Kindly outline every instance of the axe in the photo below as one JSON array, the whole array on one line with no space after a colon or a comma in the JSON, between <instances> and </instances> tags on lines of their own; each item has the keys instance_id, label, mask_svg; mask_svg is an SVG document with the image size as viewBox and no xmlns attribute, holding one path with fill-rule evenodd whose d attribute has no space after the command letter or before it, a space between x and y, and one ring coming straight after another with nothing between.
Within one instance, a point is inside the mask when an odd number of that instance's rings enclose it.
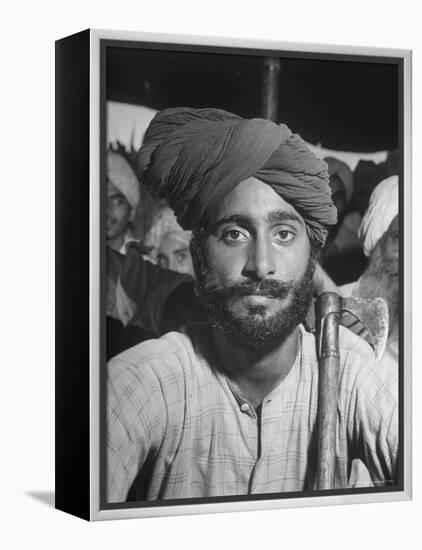
<instances>
[{"instance_id":1,"label":"axe","mask_svg":"<svg viewBox=\"0 0 422 550\"><path fill-rule=\"evenodd\" d=\"M319 367L318 405L317 420L318 433L317 468L317 489L335 489L335 467L337 424L338 379L340 359L339 350L339 324L346 326L367 340L374 350L375 360L379 360L383 355L387 341L389 324L387 303L381 298L344 298L334 292L324 292L316 300L316 318L317 352Z\"/></svg>"}]
</instances>

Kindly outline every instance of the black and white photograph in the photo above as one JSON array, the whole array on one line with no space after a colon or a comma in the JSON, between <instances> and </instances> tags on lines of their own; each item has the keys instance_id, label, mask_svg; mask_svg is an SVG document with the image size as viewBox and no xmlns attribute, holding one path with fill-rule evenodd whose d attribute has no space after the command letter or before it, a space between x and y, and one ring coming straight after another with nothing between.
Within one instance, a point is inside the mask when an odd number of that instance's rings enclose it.
<instances>
[{"instance_id":1,"label":"black and white photograph","mask_svg":"<svg viewBox=\"0 0 422 550\"><path fill-rule=\"evenodd\" d=\"M422 510L421 351L419 306L422 299L420 250L422 187L420 100L422 96L422 36L417 2L311 0L243 2L231 0L161 2L74 0L70 3L18 1L4 5L2 41L2 367L1 549L117 550L140 546L146 550L251 550L284 547L300 550L395 550L418 547Z\"/></svg>"},{"instance_id":2,"label":"black and white photograph","mask_svg":"<svg viewBox=\"0 0 422 550\"><path fill-rule=\"evenodd\" d=\"M174 514L181 505L266 503L281 505L289 500L330 496L392 497L405 489L404 424L404 212L406 192L404 173L404 92L403 59L388 52L352 53L206 45L105 39L101 41L100 165L101 321L99 476L100 509L109 510L145 509L157 514L164 505Z\"/></svg>"},{"instance_id":3,"label":"black and white photograph","mask_svg":"<svg viewBox=\"0 0 422 550\"><path fill-rule=\"evenodd\" d=\"M419 305L422 299L420 250L422 186L420 99L422 95L422 38L416 2L322 0L239 2L233 0L140 2L132 0L59 3L19 1L5 5L2 39L2 367L1 549L117 550L140 546L146 550L251 550L284 547L300 550L398 550L418 546L422 508L421 358Z\"/></svg>"}]
</instances>

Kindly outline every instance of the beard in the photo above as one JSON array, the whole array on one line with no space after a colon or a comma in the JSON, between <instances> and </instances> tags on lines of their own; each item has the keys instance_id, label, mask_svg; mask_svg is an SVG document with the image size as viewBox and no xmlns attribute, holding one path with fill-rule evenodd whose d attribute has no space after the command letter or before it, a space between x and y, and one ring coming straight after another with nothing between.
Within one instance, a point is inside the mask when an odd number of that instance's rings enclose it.
<instances>
[{"instance_id":1,"label":"beard","mask_svg":"<svg viewBox=\"0 0 422 550\"><path fill-rule=\"evenodd\" d=\"M273 279L264 279L259 282L248 279L222 286L216 282L215 277L207 267L197 271L197 282L196 291L199 301L212 325L221 331L231 342L248 350L256 352L268 351L281 345L299 324L303 322L309 310L312 299L312 280L316 262L310 257L304 274L301 279L294 281L281 282ZM270 303L272 312L263 305L245 304L245 297L259 296L271 299Z\"/></svg>"}]
</instances>

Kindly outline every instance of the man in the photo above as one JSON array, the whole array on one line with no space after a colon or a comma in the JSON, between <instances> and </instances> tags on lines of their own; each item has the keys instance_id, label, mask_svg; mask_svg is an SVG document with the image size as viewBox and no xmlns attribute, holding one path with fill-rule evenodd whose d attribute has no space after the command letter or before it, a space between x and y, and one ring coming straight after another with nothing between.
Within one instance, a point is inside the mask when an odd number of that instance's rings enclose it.
<instances>
[{"instance_id":1,"label":"man","mask_svg":"<svg viewBox=\"0 0 422 550\"><path fill-rule=\"evenodd\" d=\"M388 338L385 350L377 365L378 369L394 369L398 371L399 341L399 262L398 246L399 234L398 215L396 215L378 241L372 243L372 251L368 242L371 237L364 239L365 249L369 254L369 263L364 273L354 285L346 285L347 289L340 289L345 295L352 290L352 295L359 298L382 297L388 305L389 315L389 325ZM355 462L352 466L351 482L354 486L371 485L370 476L360 460Z\"/></svg>"},{"instance_id":2,"label":"man","mask_svg":"<svg viewBox=\"0 0 422 550\"><path fill-rule=\"evenodd\" d=\"M316 425L318 378L315 338L303 324L312 300L312 275L316 257L324 243L328 226L336 222L335 209L331 201L326 166L309 151L302 140L285 126L260 119L245 120L220 110L179 108L159 112L148 128L139 156L139 169L144 182L168 200L182 228L193 231L192 250L198 295L210 322L187 326L184 333L171 333L129 349L109 363L107 491L108 502L221 496L313 490L316 477ZM375 484L395 483L397 444L397 404L396 373L391 371L375 372L372 351L366 342L346 329L340 329L340 364L336 461L336 487L347 487L349 466L354 457L363 459Z\"/></svg>"},{"instance_id":3,"label":"man","mask_svg":"<svg viewBox=\"0 0 422 550\"><path fill-rule=\"evenodd\" d=\"M132 235L130 226L135 216L135 212L140 199L139 182L128 162L122 155L113 151L108 151L107 156L107 216L106 227L107 243L109 247L123 254L126 254L126 247L129 242L136 240Z\"/></svg>"},{"instance_id":4,"label":"man","mask_svg":"<svg viewBox=\"0 0 422 550\"><path fill-rule=\"evenodd\" d=\"M379 183L375 188L371 195L368 207L363 217L359 231L359 236L362 242L364 253L369 258L379 240L388 228L394 217L398 215L399 205L399 197L398 176L394 175Z\"/></svg>"},{"instance_id":5,"label":"man","mask_svg":"<svg viewBox=\"0 0 422 550\"><path fill-rule=\"evenodd\" d=\"M150 248L149 257L160 267L180 273L188 274L194 277L194 272L190 250L191 232L183 230L177 222L174 212L167 206L160 209L157 213L150 229L145 238L145 247Z\"/></svg>"},{"instance_id":6,"label":"man","mask_svg":"<svg viewBox=\"0 0 422 550\"><path fill-rule=\"evenodd\" d=\"M171 231L164 234L160 243L157 256L157 264L163 268L168 269L176 272L188 274L194 277L194 272L190 249L190 240L185 234L185 232Z\"/></svg>"},{"instance_id":7,"label":"man","mask_svg":"<svg viewBox=\"0 0 422 550\"><path fill-rule=\"evenodd\" d=\"M140 243L134 242L128 245L127 252L124 256L109 248L107 256L108 293L107 342L107 359L140 342L154 338L173 330L180 330L186 323L204 320L196 298L194 288L194 279L189 275L165 269L145 259L145 249Z\"/></svg>"},{"instance_id":8,"label":"man","mask_svg":"<svg viewBox=\"0 0 422 550\"><path fill-rule=\"evenodd\" d=\"M359 230L359 234L365 254L368 258L368 265L364 272L356 282L341 288L341 293L345 296L352 295L358 297L373 297L378 296L384 298L388 305L389 311L389 332L386 353L383 359L383 364L388 360L394 361L397 367L398 361L399 304L399 224L398 220L399 202L398 176L391 176L378 184L371 195L368 208L364 216Z\"/></svg>"}]
</instances>

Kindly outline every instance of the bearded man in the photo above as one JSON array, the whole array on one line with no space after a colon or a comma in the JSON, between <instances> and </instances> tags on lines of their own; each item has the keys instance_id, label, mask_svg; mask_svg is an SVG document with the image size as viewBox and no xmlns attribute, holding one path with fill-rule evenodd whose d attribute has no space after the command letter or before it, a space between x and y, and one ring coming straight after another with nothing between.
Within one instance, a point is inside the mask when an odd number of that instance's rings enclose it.
<instances>
[{"instance_id":1,"label":"bearded man","mask_svg":"<svg viewBox=\"0 0 422 550\"><path fill-rule=\"evenodd\" d=\"M389 330L387 347L383 359L383 366L388 359L394 361L398 366L399 302L399 222L398 218L399 202L399 185L398 176L391 176L377 185L370 198L369 205L360 225L359 234L364 252L368 259L368 265L363 273L356 282L340 287L340 292L345 296L354 296L360 298L382 297L388 305L389 313Z\"/></svg>"},{"instance_id":2,"label":"bearded man","mask_svg":"<svg viewBox=\"0 0 422 550\"><path fill-rule=\"evenodd\" d=\"M108 373L108 424L107 501L112 502L243 495L315 489L316 463L318 368L314 333L307 331L306 317L312 300L312 278L316 258L325 241L328 227L336 222L336 212L330 196L326 164L313 155L299 136L293 134L286 126L261 119L246 120L221 110L180 108L160 111L149 125L138 159L141 180L170 203L182 228L193 231L191 246L199 297L209 322L187 325L184 333L169 333L125 351L110 362ZM374 484L382 485L395 483L397 448L397 377L395 369L375 370L372 350L364 340L340 326L340 361L336 458L336 488L347 487L351 460L359 457L367 466Z\"/></svg>"}]
</instances>

